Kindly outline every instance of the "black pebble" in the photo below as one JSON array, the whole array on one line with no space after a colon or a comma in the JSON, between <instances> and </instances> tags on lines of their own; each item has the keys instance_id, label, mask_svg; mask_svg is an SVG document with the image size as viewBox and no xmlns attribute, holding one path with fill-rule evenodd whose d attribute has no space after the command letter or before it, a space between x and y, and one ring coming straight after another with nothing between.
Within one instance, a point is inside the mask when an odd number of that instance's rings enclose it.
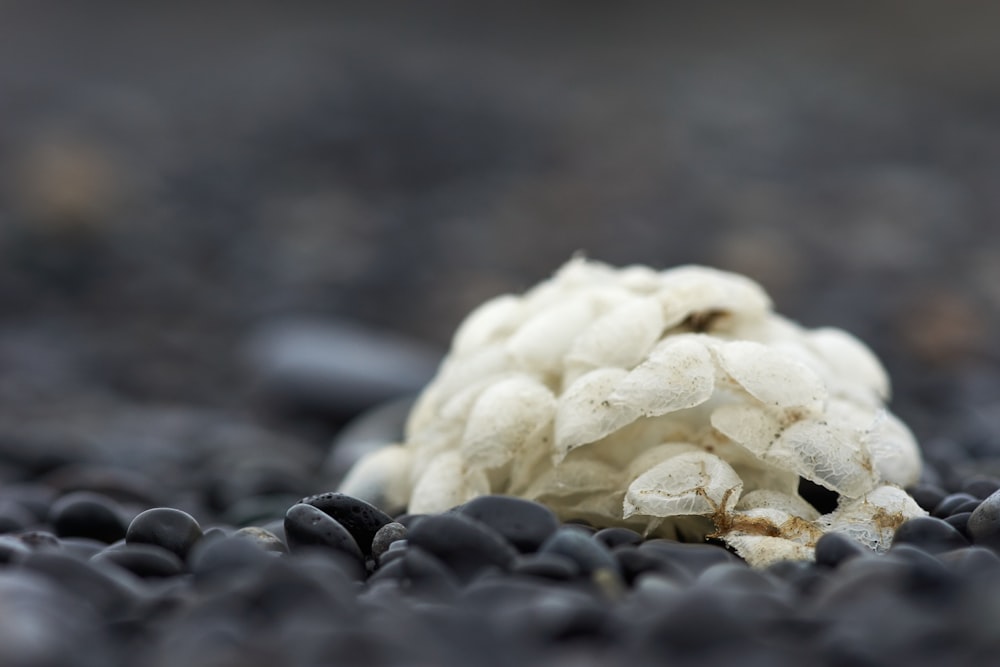
<instances>
[{"instance_id":1,"label":"black pebble","mask_svg":"<svg viewBox=\"0 0 1000 667\"><path fill-rule=\"evenodd\" d=\"M477 520L493 529L504 537L522 553L534 552L559 528L560 522L553 511L541 504L516 497L500 495L486 495L478 497L459 507L458 512Z\"/></svg>"},{"instance_id":2,"label":"black pebble","mask_svg":"<svg viewBox=\"0 0 1000 667\"><path fill-rule=\"evenodd\" d=\"M548 539L539 549L539 554L551 553L566 556L574 562L583 574L591 574L601 570L608 570L620 576L621 570L618 562L607 547L592 536L575 528L566 526L561 528Z\"/></svg>"},{"instance_id":3,"label":"black pebble","mask_svg":"<svg viewBox=\"0 0 1000 667\"><path fill-rule=\"evenodd\" d=\"M973 542L977 545L1000 550L1000 491L993 493L981 502L977 509L972 512L967 523L967 528Z\"/></svg>"},{"instance_id":4,"label":"black pebble","mask_svg":"<svg viewBox=\"0 0 1000 667\"><path fill-rule=\"evenodd\" d=\"M122 547L105 549L91 558L93 562L109 562L125 569L142 578L154 578L171 577L181 574L184 570L184 564L176 554L161 547L151 544L136 543L123 545Z\"/></svg>"},{"instance_id":5,"label":"black pebble","mask_svg":"<svg viewBox=\"0 0 1000 667\"><path fill-rule=\"evenodd\" d=\"M641 575L654 573L676 582L689 582L692 578L689 570L678 563L668 555L655 550L647 549L641 549L631 545L622 545L613 549L612 553L615 557L625 581L629 585L635 584Z\"/></svg>"},{"instance_id":6,"label":"black pebble","mask_svg":"<svg viewBox=\"0 0 1000 667\"><path fill-rule=\"evenodd\" d=\"M832 532L824 535L817 541L815 549L815 561L818 565L835 568L847 560L866 555L871 554L871 551L855 541L842 534Z\"/></svg>"},{"instance_id":7,"label":"black pebble","mask_svg":"<svg viewBox=\"0 0 1000 667\"><path fill-rule=\"evenodd\" d=\"M969 542L964 538L960 532L944 520L933 517L917 517L906 521L897 529L893 540L893 546L905 544L909 544L920 548L932 554L968 546Z\"/></svg>"},{"instance_id":8,"label":"black pebble","mask_svg":"<svg viewBox=\"0 0 1000 667\"><path fill-rule=\"evenodd\" d=\"M376 533L371 544L371 554L376 560L389 550L390 546L395 542L406 539L408 529L403 525L394 521L383 525Z\"/></svg>"},{"instance_id":9,"label":"black pebble","mask_svg":"<svg viewBox=\"0 0 1000 667\"><path fill-rule=\"evenodd\" d=\"M514 563L512 571L517 574L559 581L568 581L580 575L580 568L577 563L567 556L555 553L533 553L519 556Z\"/></svg>"},{"instance_id":10,"label":"black pebble","mask_svg":"<svg viewBox=\"0 0 1000 667\"><path fill-rule=\"evenodd\" d=\"M709 544L684 543L666 539L653 539L645 541L638 549L649 551L685 569L691 574L696 576L706 569L720 563L743 562L723 548Z\"/></svg>"},{"instance_id":11,"label":"black pebble","mask_svg":"<svg viewBox=\"0 0 1000 667\"><path fill-rule=\"evenodd\" d=\"M622 527L611 527L598 530L593 537L610 549L623 545L637 545L643 543L643 538L637 531Z\"/></svg>"},{"instance_id":12,"label":"black pebble","mask_svg":"<svg viewBox=\"0 0 1000 667\"><path fill-rule=\"evenodd\" d=\"M360 499L342 493L330 492L311 496L301 499L299 503L310 505L319 509L333 518L349 532L364 555L371 555L372 541L380 528L394 520L376 507Z\"/></svg>"},{"instance_id":13,"label":"black pebble","mask_svg":"<svg viewBox=\"0 0 1000 667\"><path fill-rule=\"evenodd\" d=\"M949 515L945 520L948 523L958 530L966 539L971 541L972 537L968 530L968 521L972 514L972 510Z\"/></svg>"},{"instance_id":14,"label":"black pebble","mask_svg":"<svg viewBox=\"0 0 1000 667\"><path fill-rule=\"evenodd\" d=\"M248 539L231 537L223 537L218 539L198 541L191 550L188 559L189 568L198 581L223 581L232 577L237 577L246 572L251 572L261 569L274 557L272 552L267 552L256 542Z\"/></svg>"},{"instance_id":15,"label":"black pebble","mask_svg":"<svg viewBox=\"0 0 1000 667\"><path fill-rule=\"evenodd\" d=\"M402 589L412 594L430 597L440 600L453 598L459 589L459 583L452 571L435 556L418 547L410 547L402 552L402 556L381 567L370 579L371 584L389 578L396 580Z\"/></svg>"},{"instance_id":16,"label":"black pebble","mask_svg":"<svg viewBox=\"0 0 1000 667\"><path fill-rule=\"evenodd\" d=\"M980 504L980 499L973 496L967 493L955 493L944 498L931 512L932 516L943 519L954 514L967 511L972 511Z\"/></svg>"},{"instance_id":17,"label":"black pebble","mask_svg":"<svg viewBox=\"0 0 1000 667\"><path fill-rule=\"evenodd\" d=\"M427 515L414 522L408 533L407 540L410 545L420 547L439 559L457 575L460 581L468 581L484 569L495 568L508 572L518 552L500 534L488 526L460 513L450 513L438 515Z\"/></svg>"},{"instance_id":18,"label":"black pebble","mask_svg":"<svg viewBox=\"0 0 1000 667\"><path fill-rule=\"evenodd\" d=\"M947 493L937 485L924 483L913 486L907 489L908 494L912 496L919 506L927 512L932 512L946 497Z\"/></svg>"},{"instance_id":19,"label":"black pebble","mask_svg":"<svg viewBox=\"0 0 1000 667\"><path fill-rule=\"evenodd\" d=\"M122 508L113 500L99 494L83 491L67 494L55 501L50 508L49 521L57 535L61 537L84 537L94 539L109 544L124 538L129 525L124 517Z\"/></svg>"},{"instance_id":20,"label":"black pebble","mask_svg":"<svg viewBox=\"0 0 1000 667\"><path fill-rule=\"evenodd\" d=\"M251 526L242 528L233 533L233 537L247 539L251 541L264 550L279 553L288 553L287 545L276 535L272 531L258 527Z\"/></svg>"},{"instance_id":21,"label":"black pebble","mask_svg":"<svg viewBox=\"0 0 1000 667\"><path fill-rule=\"evenodd\" d=\"M293 552L311 547L329 548L343 553L363 564L364 556L359 546L350 532L334 518L320 509L310 504L300 503L290 507L286 514L284 524L286 538L289 548Z\"/></svg>"},{"instance_id":22,"label":"black pebble","mask_svg":"<svg viewBox=\"0 0 1000 667\"><path fill-rule=\"evenodd\" d=\"M1000 479L989 477L976 477L966 481L962 487L962 491L980 499L984 499L991 495L1000 489Z\"/></svg>"},{"instance_id":23,"label":"black pebble","mask_svg":"<svg viewBox=\"0 0 1000 667\"><path fill-rule=\"evenodd\" d=\"M125 538L127 544L138 543L153 544L164 548L184 559L193 545L202 537L201 527L192 516L180 510L166 507L160 507L147 510L136 516L129 525Z\"/></svg>"}]
</instances>

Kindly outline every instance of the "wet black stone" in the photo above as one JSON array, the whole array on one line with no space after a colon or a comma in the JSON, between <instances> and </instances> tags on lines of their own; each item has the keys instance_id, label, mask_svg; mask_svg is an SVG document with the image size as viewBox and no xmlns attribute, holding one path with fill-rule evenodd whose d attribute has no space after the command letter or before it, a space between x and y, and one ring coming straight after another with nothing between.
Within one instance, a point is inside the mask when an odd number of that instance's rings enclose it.
<instances>
[{"instance_id":1,"label":"wet black stone","mask_svg":"<svg viewBox=\"0 0 1000 667\"><path fill-rule=\"evenodd\" d=\"M159 578L176 576L185 571L184 564L176 554L164 548L152 544L136 543L125 545L119 548L112 548L106 549L93 556L90 560L97 563L108 562L123 568L142 578Z\"/></svg>"},{"instance_id":2,"label":"wet black stone","mask_svg":"<svg viewBox=\"0 0 1000 667\"><path fill-rule=\"evenodd\" d=\"M563 527L550 536L539 549L539 553L552 553L568 557L577 565L581 572L588 575L601 570L606 570L621 576L621 571L618 562L607 547L595 538L573 527Z\"/></svg>"},{"instance_id":3,"label":"wet black stone","mask_svg":"<svg viewBox=\"0 0 1000 667\"><path fill-rule=\"evenodd\" d=\"M355 542L365 556L371 556L372 541L380 528L389 523L393 522L393 518L369 503L345 494L330 492L302 498L299 502L318 508L333 518L351 534Z\"/></svg>"},{"instance_id":4,"label":"wet black stone","mask_svg":"<svg viewBox=\"0 0 1000 667\"><path fill-rule=\"evenodd\" d=\"M499 495L484 495L476 498L459 507L457 511L490 527L504 537L522 553L535 552L556 530L561 523L553 512L542 504L514 497Z\"/></svg>"},{"instance_id":5,"label":"wet black stone","mask_svg":"<svg viewBox=\"0 0 1000 667\"><path fill-rule=\"evenodd\" d=\"M643 542L643 538L637 531L622 527L611 527L598 530L593 537L610 549L623 545L637 545Z\"/></svg>"},{"instance_id":6,"label":"wet black stone","mask_svg":"<svg viewBox=\"0 0 1000 667\"><path fill-rule=\"evenodd\" d=\"M581 570L578 564L566 555L548 552L527 554L518 556L512 568L512 573L559 581L570 581L579 575Z\"/></svg>"},{"instance_id":7,"label":"wet black stone","mask_svg":"<svg viewBox=\"0 0 1000 667\"><path fill-rule=\"evenodd\" d=\"M362 563L364 562L364 555L351 533L333 517L314 505L300 503L290 507L285 516L284 527L289 549L293 552L312 547L320 547L339 551Z\"/></svg>"},{"instance_id":8,"label":"wet black stone","mask_svg":"<svg viewBox=\"0 0 1000 667\"><path fill-rule=\"evenodd\" d=\"M815 561L818 565L835 568L846 560L871 554L870 550L857 542L841 534L833 532L825 534L817 541L815 549Z\"/></svg>"},{"instance_id":9,"label":"wet black stone","mask_svg":"<svg viewBox=\"0 0 1000 667\"><path fill-rule=\"evenodd\" d=\"M52 504L49 515L49 522L59 537L86 537L110 544L125 537L128 526L123 510L114 500L96 493L82 491L68 494L61 497Z\"/></svg>"},{"instance_id":10,"label":"wet black stone","mask_svg":"<svg viewBox=\"0 0 1000 667\"><path fill-rule=\"evenodd\" d=\"M129 525L125 538L127 543L140 543L153 544L164 548L174 553L182 559L186 557L191 548L202 536L202 531L198 522L190 515L180 510L167 507L160 507L146 510L135 517Z\"/></svg>"},{"instance_id":11,"label":"wet black stone","mask_svg":"<svg viewBox=\"0 0 1000 667\"><path fill-rule=\"evenodd\" d=\"M407 540L410 545L420 547L439 559L457 575L461 582L468 581L482 571L493 567L507 572L513 564L517 552L501 535L488 526L460 513L450 513L438 515L427 515L414 522L409 529Z\"/></svg>"},{"instance_id":12,"label":"wet black stone","mask_svg":"<svg viewBox=\"0 0 1000 667\"><path fill-rule=\"evenodd\" d=\"M371 554L373 558L377 559L381 557L390 547L394 543L401 540L405 540L408 533L407 529L403 524L393 521L382 526L376 533L371 544Z\"/></svg>"},{"instance_id":13,"label":"wet black stone","mask_svg":"<svg viewBox=\"0 0 1000 667\"><path fill-rule=\"evenodd\" d=\"M691 574L696 576L706 569L716 564L734 562L743 562L723 548L708 544L685 543L664 539L653 539L646 541L638 547L641 551L649 551L685 569Z\"/></svg>"},{"instance_id":14,"label":"wet black stone","mask_svg":"<svg viewBox=\"0 0 1000 667\"><path fill-rule=\"evenodd\" d=\"M946 497L947 493L937 485L922 483L909 488L907 490L921 508L928 512L932 512Z\"/></svg>"},{"instance_id":15,"label":"wet black stone","mask_svg":"<svg viewBox=\"0 0 1000 667\"><path fill-rule=\"evenodd\" d=\"M978 508L973 511L967 522L968 531L976 545L1000 550L1000 490L992 494L982 501Z\"/></svg>"},{"instance_id":16,"label":"wet black stone","mask_svg":"<svg viewBox=\"0 0 1000 667\"><path fill-rule=\"evenodd\" d=\"M966 493L955 493L944 498L931 512L932 516L943 519L954 514L967 511L972 511L981 503L980 499Z\"/></svg>"},{"instance_id":17,"label":"wet black stone","mask_svg":"<svg viewBox=\"0 0 1000 667\"><path fill-rule=\"evenodd\" d=\"M968 546L969 542L962 535L959 531L942 519L931 517L918 517L906 521L897 529L893 540L893 547L904 544L909 544L920 548L932 554Z\"/></svg>"}]
</instances>

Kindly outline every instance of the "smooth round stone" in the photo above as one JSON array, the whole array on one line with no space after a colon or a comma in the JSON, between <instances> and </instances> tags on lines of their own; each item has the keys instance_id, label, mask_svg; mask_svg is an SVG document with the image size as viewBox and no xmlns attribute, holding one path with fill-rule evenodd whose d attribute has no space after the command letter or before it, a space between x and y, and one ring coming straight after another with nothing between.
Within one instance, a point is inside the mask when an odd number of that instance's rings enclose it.
<instances>
[{"instance_id":1,"label":"smooth round stone","mask_svg":"<svg viewBox=\"0 0 1000 667\"><path fill-rule=\"evenodd\" d=\"M518 556L512 568L513 573L557 581L568 581L577 577L581 571L577 563L566 555L551 553L533 553Z\"/></svg>"},{"instance_id":2,"label":"smooth round stone","mask_svg":"<svg viewBox=\"0 0 1000 667\"><path fill-rule=\"evenodd\" d=\"M931 512L947 497L947 493L937 485L924 483L913 486L907 489L907 493L912 496L919 506L927 512Z\"/></svg>"},{"instance_id":3,"label":"smooth round stone","mask_svg":"<svg viewBox=\"0 0 1000 667\"><path fill-rule=\"evenodd\" d=\"M618 562L607 547L592 536L571 527L563 527L554 533L539 549L539 553L549 553L561 555L567 557L575 563L582 573L589 575L602 570L610 571L620 576L621 572Z\"/></svg>"},{"instance_id":4,"label":"smooth round stone","mask_svg":"<svg viewBox=\"0 0 1000 667\"><path fill-rule=\"evenodd\" d=\"M50 507L57 497L57 493L54 489L41 484L25 483L0 486L0 499L13 502L32 514L36 521L43 521L47 519Z\"/></svg>"},{"instance_id":5,"label":"smooth round stone","mask_svg":"<svg viewBox=\"0 0 1000 667\"><path fill-rule=\"evenodd\" d=\"M164 548L174 553L182 559L186 557L191 548L202 536L202 531L198 522L190 515L178 509L166 507L148 509L135 517L128 527L125 539L128 544L138 543L153 544Z\"/></svg>"},{"instance_id":6,"label":"smooth round stone","mask_svg":"<svg viewBox=\"0 0 1000 667\"><path fill-rule=\"evenodd\" d=\"M15 537L7 535L0 535L0 564L16 563L24 559L31 551L23 542Z\"/></svg>"},{"instance_id":7,"label":"smooth round stone","mask_svg":"<svg viewBox=\"0 0 1000 667\"><path fill-rule=\"evenodd\" d=\"M666 539L652 539L644 542L637 548L656 554L685 569L692 575L696 576L713 565L721 563L744 562L724 549L710 544L684 543Z\"/></svg>"},{"instance_id":8,"label":"smooth round stone","mask_svg":"<svg viewBox=\"0 0 1000 667\"><path fill-rule=\"evenodd\" d=\"M137 580L129 573L117 568L113 570L100 567L99 564L81 560L66 554L48 551L36 551L27 556L19 566L47 577L76 597L92 605L108 618L112 618L128 614L139 593L134 584Z\"/></svg>"},{"instance_id":9,"label":"smooth round stone","mask_svg":"<svg viewBox=\"0 0 1000 667\"><path fill-rule=\"evenodd\" d=\"M459 582L451 569L431 554L418 547L409 547L400 556L379 569L369 580L372 584L385 579L395 579L403 590L416 595L432 597L437 600L453 598L459 589Z\"/></svg>"},{"instance_id":10,"label":"smooth round stone","mask_svg":"<svg viewBox=\"0 0 1000 667\"><path fill-rule=\"evenodd\" d=\"M968 511L973 511L979 504L982 500L967 493L956 493L948 496L941 501L934 509L931 513L932 516L944 519L953 514Z\"/></svg>"},{"instance_id":11,"label":"smooth round stone","mask_svg":"<svg viewBox=\"0 0 1000 667\"><path fill-rule=\"evenodd\" d=\"M461 582L470 580L483 570L491 568L508 571L514 563L517 552L502 536L490 527L458 512L436 515L427 515L414 522L407 535L407 544L423 549L440 560L456 574Z\"/></svg>"},{"instance_id":12,"label":"smooth round stone","mask_svg":"<svg viewBox=\"0 0 1000 667\"><path fill-rule=\"evenodd\" d=\"M1000 551L1000 490L992 494L982 501L969 517L967 524L967 528L974 544L994 549Z\"/></svg>"},{"instance_id":13,"label":"smooth round stone","mask_svg":"<svg viewBox=\"0 0 1000 667\"><path fill-rule=\"evenodd\" d=\"M288 549L285 543L272 532L263 528L257 527L245 527L236 531L233 535L233 537L251 540L264 550L279 553L287 553Z\"/></svg>"},{"instance_id":14,"label":"smooth round stone","mask_svg":"<svg viewBox=\"0 0 1000 667\"><path fill-rule=\"evenodd\" d=\"M10 500L0 499L0 534L10 533L25 530L37 523L37 519L30 511L20 504Z\"/></svg>"},{"instance_id":15,"label":"smooth round stone","mask_svg":"<svg viewBox=\"0 0 1000 667\"><path fill-rule=\"evenodd\" d=\"M85 537L109 544L125 537L129 524L124 518L122 508L114 500L102 495L85 491L81 491L68 494L57 499L50 508L49 522L59 537Z\"/></svg>"},{"instance_id":16,"label":"smooth round stone","mask_svg":"<svg viewBox=\"0 0 1000 667\"><path fill-rule=\"evenodd\" d=\"M818 565L833 568L837 567L844 562L853 558L870 555L871 551L855 541L842 534L833 532L825 534L817 541L815 549L815 561Z\"/></svg>"},{"instance_id":17,"label":"smooth round stone","mask_svg":"<svg viewBox=\"0 0 1000 667\"><path fill-rule=\"evenodd\" d=\"M320 509L310 504L300 503L290 507L285 516L284 526L289 548L292 552L317 547L332 549L343 553L363 563L365 558L359 546L350 532L334 518Z\"/></svg>"},{"instance_id":18,"label":"smooth round stone","mask_svg":"<svg viewBox=\"0 0 1000 667\"><path fill-rule=\"evenodd\" d=\"M324 512L334 519L350 533L364 555L371 555L373 538L382 526L393 522L393 518L366 501L342 493L330 492L311 496L301 499L299 503L310 505Z\"/></svg>"},{"instance_id":19,"label":"smooth round stone","mask_svg":"<svg viewBox=\"0 0 1000 667\"><path fill-rule=\"evenodd\" d=\"M962 487L962 491L980 499L985 499L1000 489L1000 479L989 477L978 477L967 480Z\"/></svg>"},{"instance_id":20,"label":"smooth round stone","mask_svg":"<svg viewBox=\"0 0 1000 667\"><path fill-rule=\"evenodd\" d=\"M942 519L933 517L916 517L905 522L896 530L891 549L898 545L907 544L917 547L932 554L968 546L969 543L958 530Z\"/></svg>"},{"instance_id":21,"label":"smooth round stone","mask_svg":"<svg viewBox=\"0 0 1000 667\"><path fill-rule=\"evenodd\" d=\"M594 534L594 538L610 549L623 545L629 545L636 546L642 543L644 539L638 532L624 527L610 527L599 530Z\"/></svg>"},{"instance_id":22,"label":"smooth round stone","mask_svg":"<svg viewBox=\"0 0 1000 667\"><path fill-rule=\"evenodd\" d=\"M965 512L957 513L947 517L945 521L958 530L966 539L971 541L972 537L968 530L968 521L972 515L972 511L967 511Z\"/></svg>"},{"instance_id":23,"label":"smooth round stone","mask_svg":"<svg viewBox=\"0 0 1000 667\"><path fill-rule=\"evenodd\" d=\"M675 582L688 582L693 578L689 570L662 553L648 549L644 550L631 545L622 545L612 550L625 582L629 585L634 585L645 575L656 575L665 580L668 579Z\"/></svg>"},{"instance_id":24,"label":"smooth round stone","mask_svg":"<svg viewBox=\"0 0 1000 667\"><path fill-rule=\"evenodd\" d=\"M371 554L376 560L389 550L393 544L401 540L405 540L409 530L402 524L393 521L381 527L376 533L371 544Z\"/></svg>"},{"instance_id":25,"label":"smooth round stone","mask_svg":"<svg viewBox=\"0 0 1000 667\"><path fill-rule=\"evenodd\" d=\"M184 564L176 554L164 548L151 544L135 543L137 544L127 544L121 547L106 549L93 556L90 560L97 563L108 562L123 568L142 578L159 578L176 576L184 572Z\"/></svg>"},{"instance_id":26,"label":"smooth round stone","mask_svg":"<svg viewBox=\"0 0 1000 667\"><path fill-rule=\"evenodd\" d=\"M553 511L539 503L515 497L502 495L484 495L473 499L458 508L458 512L474 519L488 526L504 537L522 553L529 553L537 550L560 526L559 520Z\"/></svg>"},{"instance_id":27,"label":"smooth round stone","mask_svg":"<svg viewBox=\"0 0 1000 667\"><path fill-rule=\"evenodd\" d=\"M224 537L216 540L203 540L196 543L189 553L188 564L197 581L204 582L227 579L239 575L244 572L261 569L274 557L273 552L266 552L253 540L230 537Z\"/></svg>"}]
</instances>

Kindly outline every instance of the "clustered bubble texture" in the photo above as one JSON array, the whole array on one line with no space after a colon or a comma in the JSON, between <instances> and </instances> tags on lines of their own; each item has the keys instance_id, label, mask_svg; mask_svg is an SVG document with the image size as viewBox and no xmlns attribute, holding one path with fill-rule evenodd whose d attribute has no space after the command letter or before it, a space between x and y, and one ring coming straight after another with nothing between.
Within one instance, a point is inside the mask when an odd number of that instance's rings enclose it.
<instances>
[{"instance_id":1,"label":"clustered bubble texture","mask_svg":"<svg viewBox=\"0 0 1000 667\"><path fill-rule=\"evenodd\" d=\"M410 414L403 443L382 448L358 462L341 485L344 491L416 513L441 512L485 493L512 494L545 503L566 519L583 518L597 525L625 525L647 533L683 539L719 537L752 564L762 566L781 559L810 559L817 539L827 531L842 532L878 551L888 547L895 527L908 518L925 514L901 488L916 482L922 469L919 449L909 429L885 408L890 383L880 362L864 344L839 328L806 329L774 313L765 290L747 277L700 266L684 266L659 272L640 265L619 269L579 257L521 296L503 295L476 308L460 326L437 376L424 390ZM839 494L835 511L822 515L798 494L800 476Z\"/></svg>"}]
</instances>

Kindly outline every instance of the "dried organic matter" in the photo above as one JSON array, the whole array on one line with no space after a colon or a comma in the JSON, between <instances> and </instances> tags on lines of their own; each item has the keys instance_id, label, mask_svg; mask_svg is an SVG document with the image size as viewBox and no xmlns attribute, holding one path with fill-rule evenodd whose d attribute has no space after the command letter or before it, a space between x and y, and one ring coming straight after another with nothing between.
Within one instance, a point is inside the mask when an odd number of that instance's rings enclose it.
<instances>
[{"instance_id":1,"label":"dried organic matter","mask_svg":"<svg viewBox=\"0 0 1000 667\"><path fill-rule=\"evenodd\" d=\"M624 525L652 534L692 539L711 535L722 539L753 564L811 557L815 541L827 531L843 532L877 550L886 549L896 525L923 512L901 488L917 481L921 467L920 452L908 428L884 408L890 385L881 364L864 344L838 329L807 330L773 312L765 291L744 276L690 265L660 272L638 266L619 269L575 258L550 279L519 297L507 295L489 301L470 314L455 335L452 350L410 414L405 443L385 448L359 463L344 482L343 491L385 503L395 500L417 514L441 511L485 493L506 493L544 502L564 518L585 518L599 525ZM796 492L801 477L840 494L838 509L822 516Z\"/></svg>"}]
</instances>

